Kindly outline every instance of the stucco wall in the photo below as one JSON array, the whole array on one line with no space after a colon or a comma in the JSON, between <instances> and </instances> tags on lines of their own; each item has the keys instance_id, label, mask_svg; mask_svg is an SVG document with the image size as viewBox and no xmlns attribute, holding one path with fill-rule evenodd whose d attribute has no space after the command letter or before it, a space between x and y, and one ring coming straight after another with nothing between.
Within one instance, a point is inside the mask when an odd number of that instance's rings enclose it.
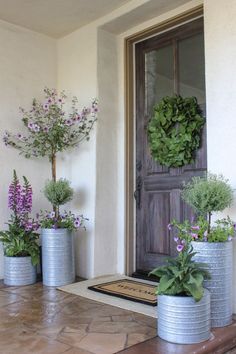
<instances>
[{"instance_id":1,"label":"stucco wall","mask_svg":"<svg viewBox=\"0 0 236 354\"><path fill-rule=\"evenodd\" d=\"M236 190L236 171L234 162L236 149L236 124L235 113L236 91L236 82L235 78L236 74L235 60L236 52L236 27L235 23L236 9L236 2L233 0L222 1L205 0L204 5L205 39L206 82L207 112L207 136L208 158L208 169L213 172L217 173L221 173L228 178L233 188ZM222 217L228 215L234 220L236 220L236 197L233 206L220 215L215 215L215 218ZM236 245L234 240L234 312L236 312L236 295Z\"/></svg>"},{"instance_id":2,"label":"stucco wall","mask_svg":"<svg viewBox=\"0 0 236 354\"><path fill-rule=\"evenodd\" d=\"M89 220L86 224L86 232L79 231L75 237L76 259L76 264L77 272L80 276L89 278L94 276L94 256L95 215L95 206L96 201L95 194L96 172L96 124L91 135L90 141L84 143L78 148L64 154L65 159L61 165L61 173L67 178L72 181L72 186L75 190L75 197L71 204L72 210L83 213ZM58 88L64 90L69 94L77 96L81 107L87 106L91 103L91 99L98 96L97 87L97 31L96 26L90 25L83 28L59 40L57 44L58 52Z\"/></svg>"},{"instance_id":3,"label":"stucco wall","mask_svg":"<svg viewBox=\"0 0 236 354\"><path fill-rule=\"evenodd\" d=\"M33 97L40 97L45 86L52 87L56 87L56 68L57 64L56 55L56 41L50 38L24 29L20 27L11 25L0 20L0 117L0 138L5 130L9 130L16 133L22 129L22 124L20 120L19 107L29 108ZM44 181L50 176L50 167L47 161L34 159L28 160L19 156L16 150L8 148L1 141L0 146L0 156L1 176L0 193L1 197L0 206L0 225L1 229L6 227L5 223L8 221L9 215L7 208L7 190L12 177L13 169L16 169L19 176L26 175L32 184L34 195L34 210L48 206L41 192ZM3 275L3 256L1 247L0 256L0 279Z\"/></svg>"}]
</instances>

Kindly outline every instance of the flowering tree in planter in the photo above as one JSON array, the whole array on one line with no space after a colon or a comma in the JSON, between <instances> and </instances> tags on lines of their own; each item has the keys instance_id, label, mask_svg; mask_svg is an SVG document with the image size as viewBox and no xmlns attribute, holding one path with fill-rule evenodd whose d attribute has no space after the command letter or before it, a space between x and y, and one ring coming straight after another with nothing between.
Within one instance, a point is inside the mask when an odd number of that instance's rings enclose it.
<instances>
[{"instance_id":1,"label":"flowering tree in planter","mask_svg":"<svg viewBox=\"0 0 236 354\"><path fill-rule=\"evenodd\" d=\"M58 153L77 146L84 140L89 140L89 136L97 117L98 107L96 98L92 102L91 107L84 107L79 113L78 106L78 99L74 96L71 102L71 106L70 113L66 113L65 109L67 102L67 97L63 91L59 93L54 89L44 88L45 100L43 103L33 98L32 107L28 112L24 108L20 108L23 123L28 132L27 135L21 133L15 134L6 131L3 139L6 146L10 146L19 150L26 158L35 157L48 157L51 164L52 180L54 183L54 187L60 189L61 185L57 187L56 172L56 161ZM52 203L55 215L58 217L58 205Z\"/></svg>"}]
</instances>

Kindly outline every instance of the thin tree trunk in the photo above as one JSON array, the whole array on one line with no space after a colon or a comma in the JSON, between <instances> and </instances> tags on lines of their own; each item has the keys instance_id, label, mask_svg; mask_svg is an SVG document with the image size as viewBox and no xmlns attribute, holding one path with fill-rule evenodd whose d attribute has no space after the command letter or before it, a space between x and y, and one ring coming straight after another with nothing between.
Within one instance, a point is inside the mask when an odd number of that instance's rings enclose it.
<instances>
[{"instance_id":1,"label":"thin tree trunk","mask_svg":"<svg viewBox=\"0 0 236 354\"><path fill-rule=\"evenodd\" d=\"M56 181L56 154L53 153L51 159L52 175L52 180L55 181Z\"/></svg>"},{"instance_id":2,"label":"thin tree trunk","mask_svg":"<svg viewBox=\"0 0 236 354\"><path fill-rule=\"evenodd\" d=\"M52 175L52 179L55 183L56 181L56 154L54 153L52 153L51 160L51 165ZM58 218L58 211L56 206L54 204L53 206L53 210L55 213L55 217Z\"/></svg>"},{"instance_id":3,"label":"thin tree trunk","mask_svg":"<svg viewBox=\"0 0 236 354\"><path fill-rule=\"evenodd\" d=\"M210 211L208 214L208 235L210 233L211 227L211 217L212 213Z\"/></svg>"}]
</instances>

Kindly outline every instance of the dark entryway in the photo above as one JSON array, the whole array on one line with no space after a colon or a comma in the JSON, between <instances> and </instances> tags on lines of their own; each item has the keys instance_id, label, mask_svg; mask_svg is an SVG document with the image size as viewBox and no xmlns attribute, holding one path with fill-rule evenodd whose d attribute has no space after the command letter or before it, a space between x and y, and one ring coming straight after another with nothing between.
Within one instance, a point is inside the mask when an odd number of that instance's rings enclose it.
<instances>
[{"instance_id":1,"label":"dark entryway","mask_svg":"<svg viewBox=\"0 0 236 354\"><path fill-rule=\"evenodd\" d=\"M148 145L146 128L152 114L154 104L158 103L164 96L178 94L184 97L195 96L205 112L205 95L204 42L203 19L200 18L138 43L135 46L136 99L136 225L136 273L143 274L161 264L167 256L176 254L172 235L167 226L172 219L182 220L191 217L192 211L181 200L180 193L183 182L189 180L192 176L201 175L207 169L206 146L206 128L203 132L201 148L197 151L195 163L181 168L170 168L164 167L155 162L150 155Z\"/></svg>"}]
</instances>

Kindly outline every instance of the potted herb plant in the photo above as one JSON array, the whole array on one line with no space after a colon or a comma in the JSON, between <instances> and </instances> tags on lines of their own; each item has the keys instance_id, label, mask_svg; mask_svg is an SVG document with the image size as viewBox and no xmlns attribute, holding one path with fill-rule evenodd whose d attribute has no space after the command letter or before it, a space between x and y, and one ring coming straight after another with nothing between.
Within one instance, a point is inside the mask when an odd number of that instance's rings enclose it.
<instances>
[{"instance_id":1,"label":"potted herb plant","mask_svg":"<svg viewBox=\"0 0 236 354\"><path fill-rule=\"evenodd\" d=\"M187 344L198 343L209 339L210 335L210 295L209 291L203 288L203 283L204 279L209 278L209 273L202 268L202 264L199 264L193 261L195 254L192 247L184 240L180 243L177 239L177 250L179 253L177 258L167 258L167 264L158 268L149 273L156 276L160 279L157 287L158 303L158 333L159 337L167 341L180 344Z\"/></svg>"},{"instance_id":2,"label":"potted herb plant","mask_svg":"<svg viewBox=\"0 0 236 354\"><path fill-rule=\"evenodd\" d=\"M212 224L212 213L223 210L231 205L233 198L233 191L228 182L223 176L219 176L212 174L208 174L202 177L195 177L184 187L182 195L183 199L194 209L198 216L195 222L186 222L184 226L175 222L173 223L179 230L179 238L191 241L194 251L197 252L194 259L199 262L204 262L208 264L207 268L211 275L211 279L204 282L204 286L211 291L211 318L213 327L221 327L229 325L232 321L232 258L233 254L232 245L232 238L234 234L235 225L229 217L217 220Z\"/></svg>"},{"instance_id":3,"label":"potted herb plant","mask_svg":"<svg viewBox=\"0 0 236 354\"><path fill-rule=\"evenodd\" d=\"M48 181L45 186L44 191L44 195L52 205L55 212L41 212L40 218L42 249L42 260L43 284L49 286L59 286L72 283L75 279L74 249L73 242L73 236L72 231L77 230L83 226L85 219L82 214L77 216L71 212L66 212L61 213L59 207L63 205L71 200L73 196L73 190L70 186L69 181L60 178L58 181Z\"/></svg>"},{"instance_id":4,"label":"potted herb plant","mask_svg":"<svg viewBox=\"0 0 236 354\"><path fill-rule=\"evenodd\" d=\"M36 282L36 266L39 262L39 258L38 233L36 232L39 226L38 222L35 222L29 215L32 209L32 188L26 177L23 177L24 183L21 185L18 178L15 169L13 175L13 180L9 187L8 196L8 206L12 213L9 221L8 222L8 230L0 232L0 241L3 242L4 252L4 283L7 285L16 286L20 286L32 284Z\"/></svg>"},{"instance_id":5,"label":"potted herb plant","mask_svg":"<svg viewBox=\"0 0 236 354\"><path fill-rule=\"evenodd\" d=\"M45 102L40 102L34 98L31 110L28 111L21 109L23 123L28 132L27 136L20 133L15 135L5 131L4 139L5 145L14 147L20 151L26 158L35 157L48 157L51 165L52 179L52 183L47 183L44 191L46 196L53 206L53 212L47 212L41 217L42 237L42 246L43 262L47 264L42 264L44 277L43 281L45 285L57 286L67 284L73 281L74 277L74 271L72 266L68 259L73 259L66 250L63 257L58 248L58 243L53 246L46 245L46 237L52 237L60 234L62 241L64 235L68 243L68 251L72 242L71 232L81 226L84 219L82 216L77 217L70 212L60 214L58 206L64 204L72 198L72 191L69 186L68 181L57 180L57 175L56 166L58 153L62 152L77 146L83 141L89 140L90 133L97 118L98 107L96 98L93 100L91 107L84 107L80 113L78 109L78 101L75 96L72 100L70 110L64 90L59 93L54 89L45 88ZM55 269L52 262L59 262L52 255L57 253L61 264L59 274L53 273ZM67 264L70 270L63 272L61 270L63 264ZM45 274L47 268L48 272L50 267L51 272L47 277ZM66 113L65 104L70 112ZM47 262L45 257L49 257L50 250L50 257ZM55 274L54 280L52 274Z\"/></svg>"}]
</instances>

